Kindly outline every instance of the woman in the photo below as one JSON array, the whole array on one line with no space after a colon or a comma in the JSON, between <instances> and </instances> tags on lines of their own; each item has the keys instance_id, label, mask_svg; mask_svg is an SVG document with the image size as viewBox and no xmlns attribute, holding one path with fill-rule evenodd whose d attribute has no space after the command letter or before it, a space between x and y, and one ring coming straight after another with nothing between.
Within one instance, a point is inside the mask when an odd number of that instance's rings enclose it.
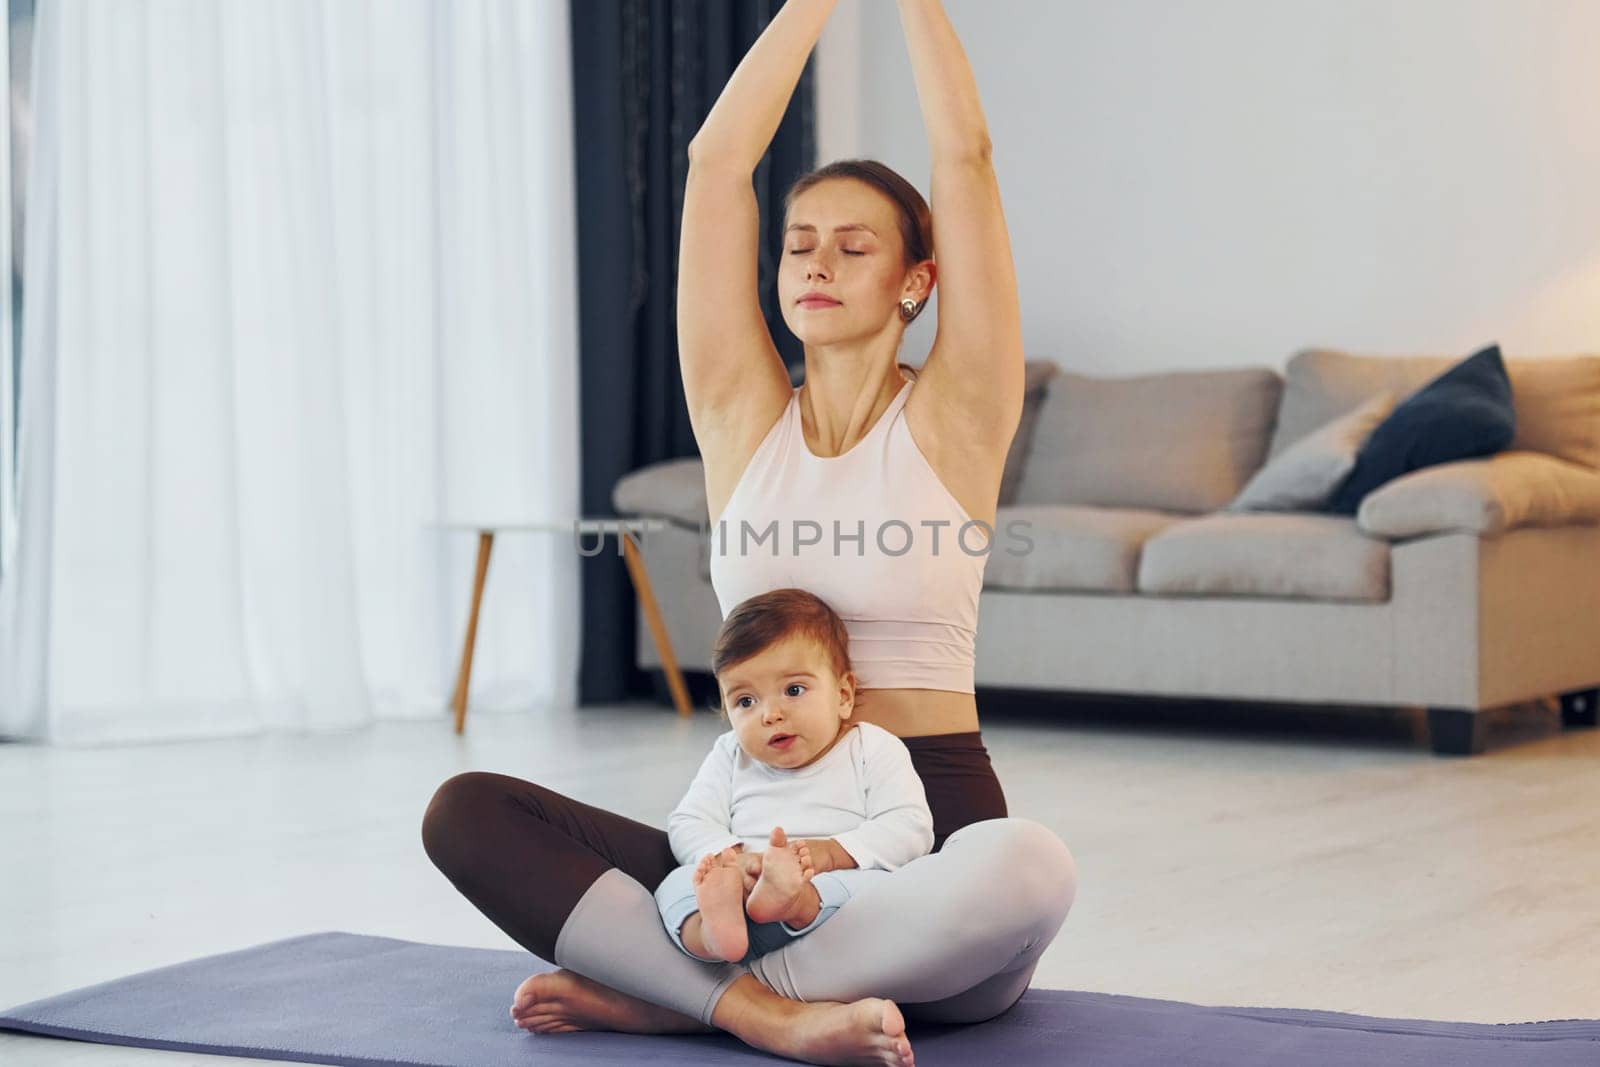
<instances>
[{"instance_id":1,"label":"woman","mask_svg":"<svg viewBox=\"0 0 1600 1067\"><path fill-rule=\"evenodd\" d=\"M931 151L933 214L909 185L880 163L840 163L803 178L789 194L778 286L786 323L805 344L805 386L793 391L762 317L757 296L758 212L751 181L835 0L788 0L740 64L691 145L680 254L679 340L686 395L705 465L709 512L727 533L711 574L724 612L753 593L791 583L817 592L844 616L859 677L857 716L898 734L911 750L936 820L936 850L862 890L824 926L746 965L698 962L677 951L662 927L651 891L675 864L666 833L507 776L469 772L441 785L423 822L428 855L473 903L520 944L567 969L531 977L515 992L511 1016L528 1030L729 1031L755 1047L809 1062L910 1064L905 1017L963 1023L991 1018L1016 1002L1075 894L1075 864L1062 842L1038 823L1011 818L980 737L971 675L977 604L1005 455L1021 415L1024 371L1015 280L983 116L965 55L937 0L899 0ZM741 525L771 518L843 522L847 548L806 559L733 551ZM921 310L939 278L938 337L913 389L895 358L905 327ZM886 518L919 534L903 552L881 540Z\"/></svg>"}]
</instances>

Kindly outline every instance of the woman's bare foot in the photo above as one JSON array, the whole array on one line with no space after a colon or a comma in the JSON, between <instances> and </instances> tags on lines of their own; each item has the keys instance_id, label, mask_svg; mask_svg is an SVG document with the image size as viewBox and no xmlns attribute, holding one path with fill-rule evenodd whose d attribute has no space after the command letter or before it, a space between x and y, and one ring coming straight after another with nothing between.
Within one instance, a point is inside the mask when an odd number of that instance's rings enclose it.
<instances>
[{"instance_id":1,"label":"woman's bare foot","mask_svg":"<svg viewBox=\"0 0 1600 1067\"><path fill-rule=\"evenodd\" d=\"M831 1065L872 1065L876 1067L913 1067L914 1059L901 1012L892 1001L870 997L850 1003L791 1001L774 993L749 974L739 978L717 1004L712 1022L756 1048L809 1063Z\"/></svg>"},{"instance_id":2,"label":"woman's bare foot","mask_svg":"<svg viewBox=\"0 0 1600 1067\"><path fill-rule=\"evenodd\" d=\"M814 920L820 907L820 900L810 881L815 872L810 862L809 849L802 843L789 844L782 827L775 827L771 832L768 849L764 852L761 873L750 893L745 909L751 919L759 923L786 922L795 927L804 927Z\"/></svg>"},{"instance_id":3,"label":"woman's bare foot","mask_svg":"<svg viewBox=\"0 0 1600 1067\"><path fill-rule=\"evenodd\" d=\"M805 1021L796 1028L796 1038L801 1042L800 1057L819 1064L884 1065L891 1067L914 1067L914 1055L905 1031L904 1018L894 1002L877 998L866 998L852 1003L836 1005L834 1010Z\"/></svg>"},{"instance_id":4,"label":"woman's bare foot","mask_svg":"<svg viewBox=\"0 0 1600 1067\"><path fill-rule=\"evenodd\" d=\"M698 1020L619 992L576 973L564 969L530 976L516 990L509 1014L519 1028L536 1033L557 1033L584 1030L598 1030L653 1034L699 1032L714 1032L716 1028L701 1024Z\"/></svg>"},{"instance_id":5,"label":"woman's bare foot","mask_svg":"<svg viewBox=\"0 0 1600 1067\"><path fill-rule=\"evenodd\" d=\"M704 858L693 874L699 922L693 931L687 921L680 934L693 955L730 962L740 962L748 952L748 934L745 917L743 867L737 854L730 848L719 853L713 863Z\"/></svg>"},{"instance_id":6,"label":"woman's bare foot","mask_svg":"<svg viewBox=\"0 0 1600 1067\"><path fill-rule=\"evenodd\" d=\"M741 977L717 1005L717 1026L705 1026L696 1019L627 995L566 969L531 976L518 987L510 1013L518 1028L537 1033L557 1033L590 1030L654 1034L715 1032L720 1026L755 1047L814 1064L913 1066L914 1058L899 1008L891 1001L871 997L848 1004L828 1002L809 1003L787 1000L768 990L751 975Z\"/></svg>"}]
</instances>

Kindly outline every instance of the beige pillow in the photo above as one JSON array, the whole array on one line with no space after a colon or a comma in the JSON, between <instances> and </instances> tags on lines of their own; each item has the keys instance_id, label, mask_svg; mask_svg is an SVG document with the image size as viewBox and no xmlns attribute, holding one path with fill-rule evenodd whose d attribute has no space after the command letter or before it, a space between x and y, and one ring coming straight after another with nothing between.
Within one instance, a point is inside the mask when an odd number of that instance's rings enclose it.
<instances>
[{"instance_id":1,"label":"beige pillow","mask_svg":"<svg viewBox=\"0 0 1600 1067\"><path fill-rule=\"evenodd\" d=\"M1041 359L1025 361L1024 405L1018 426L1006 456L998 499L998 507L1008 506L1014 501L1021 479L1034 427L1050 381L1059 373L1059 366L1052 361Z\"/></svg>"},{"instance_id":2,"label":"beige pillow","mask_svg":"<svg viewBox=\"0 0 1600 1067\"><path fill-rule=\"evenodd\" d=\"M1357 453L1376 427L1387 417L1397 403L1397 395L1391 391L1378 394L1358 407L1291 445L1259 471L1226 510L1233 511L1320 511L1355 465Z\"/></svg>"},{"instance_id":3,"label":"beige pillow","mask_svg":"<svg viewBox=\"0 0 1600 1067\"><path fill-rule=\"evenodd\" d=\"M1234 498L1264 458L1283 384L1280 376L1271 368L1243 368L1104 378L1063 371L1049 385L1033 431L1015 505L1103 506L1200 513L1221 509Z\"/></svg>"}]
</instances>

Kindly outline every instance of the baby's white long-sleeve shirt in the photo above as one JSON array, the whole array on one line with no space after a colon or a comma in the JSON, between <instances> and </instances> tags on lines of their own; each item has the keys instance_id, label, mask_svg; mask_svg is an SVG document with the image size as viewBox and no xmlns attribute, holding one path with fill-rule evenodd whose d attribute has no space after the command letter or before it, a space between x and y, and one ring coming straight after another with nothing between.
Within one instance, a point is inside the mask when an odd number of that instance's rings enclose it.
<instances>
[{"instance_id":1,"label":"baby's white long-sleeve shirt","mask_svg":"<svg viewBox=\"0 0 1600 1067\"><path fill-rule=\"evenodd\" d=\"M846 724L845 733L822 758L809 765L792 769L774 768L745 754L732 730L718 737L684 796L668 819L669 842L679 864L696 864L706 855L742 842L751 851L765 851L772 828L781 825L790 839L833 838L863 868L893 870L931 851L934 836L933 821L922 783L905 745L897 736L871 723Z\"/></svg>"}]
</instances>

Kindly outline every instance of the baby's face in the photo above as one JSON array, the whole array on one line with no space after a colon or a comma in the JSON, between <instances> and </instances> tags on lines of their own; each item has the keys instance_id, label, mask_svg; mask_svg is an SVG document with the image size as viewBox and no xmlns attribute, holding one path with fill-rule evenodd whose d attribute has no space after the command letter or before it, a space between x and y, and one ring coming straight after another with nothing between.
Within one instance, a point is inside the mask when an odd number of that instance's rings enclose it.
<instances>
[{"instance_id":1,"label":"baby's face","mask_svg":"<svg viewBox=\"0 0 1600 1067\"><path fill-rule=\"evenodd\" d=\"M740 745L753 758L775 767L792 769L813 763L832 747L852 713L855 684L853 675L835 676L822 650L811 640L797 636L781 640L760 653L727 669L718 679L725 708Z\"/></svg>"}]
</instances>

